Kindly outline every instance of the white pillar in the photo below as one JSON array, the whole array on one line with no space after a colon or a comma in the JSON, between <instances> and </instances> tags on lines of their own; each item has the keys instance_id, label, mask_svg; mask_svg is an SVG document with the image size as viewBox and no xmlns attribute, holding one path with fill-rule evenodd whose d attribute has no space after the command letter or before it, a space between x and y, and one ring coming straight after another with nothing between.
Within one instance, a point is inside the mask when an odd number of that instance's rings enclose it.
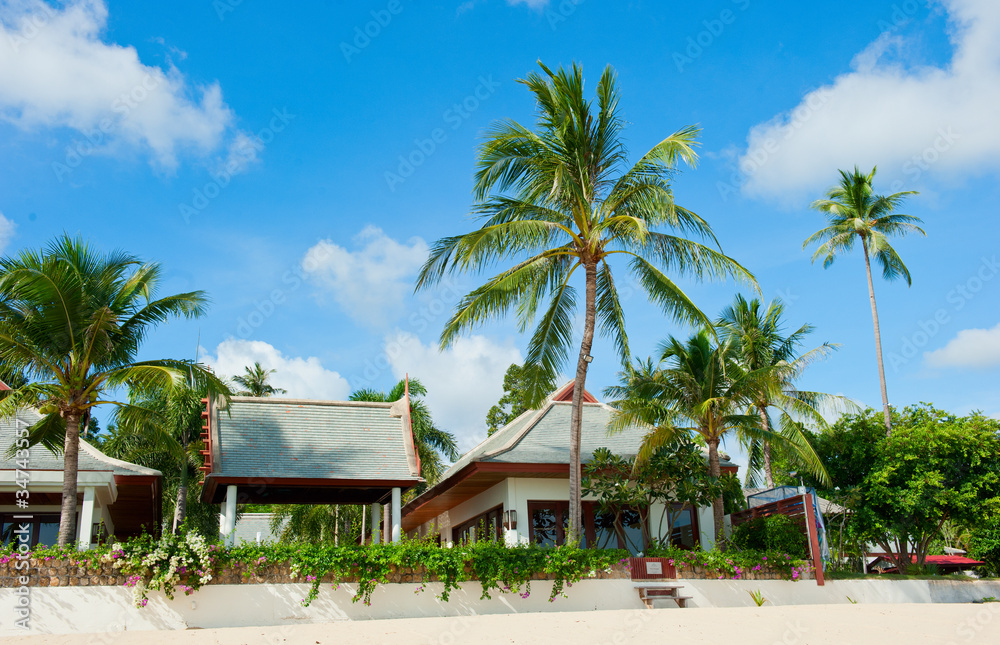
<instances>
[{"instance_id":1,"label":"white pillar","mask_svg":"<svg viewBox=\"0 0 1000 645\"><path fill-rule=\"evenodd\" d=\"M224 540L226 533L226 528L227 524L226 517L226 504L225 499L220 506L220 514L219 537Z\"/></svg>"},{"instance_id":2,"label":"white pillar","mask_svg":"<svg viewBox=\"0 0 1000 645\"><path fill-rule=\"evenodd\" d=\"M225 544L228 546L234 546L235 537L234 532L236 520L236 511L237 489L237 485L228 485L225 503L225 530L224 528Z\"/></svg>"},{"instance_id":3,"label":"white pillar","mask_svg":"<svg viewBox=\"0 0 1000 645\"><path fill-rule=\"evenodd\" d=\"M401 541L401 490L398 486L392 489L392 504L391 515L392 519L391 538L393 543L397 543Z\"/></svg>"},{"instance_id":4,"label":"white pillar","mask_svg":"<svg viewBox=\"0 0 1000 645\"><path fill-rule=\"evenodd\" d=\"M78 539L78 549L90 549L91 545L91 538L94 512L95 492L95 487L84 487L83 503L80 515L80 519Z\"/></svg>"},{"instance_id":5,"label":"white pillar","mask_svg":"<svg viewBox=\"0 0 1000 645\"><path fill-rule=\"evenodd\" d=\"M374 503L371 506L371 530L372 544L379 544L381 539L381 534L380 527L382 515L380 504Z\"/></svg>"}]
</instances>

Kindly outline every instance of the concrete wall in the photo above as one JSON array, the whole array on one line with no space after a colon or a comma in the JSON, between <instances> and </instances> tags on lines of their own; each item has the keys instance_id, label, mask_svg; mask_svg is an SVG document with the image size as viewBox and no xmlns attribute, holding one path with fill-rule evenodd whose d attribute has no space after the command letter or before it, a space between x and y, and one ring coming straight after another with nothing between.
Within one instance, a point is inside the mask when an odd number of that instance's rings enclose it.
<instances>
[{"instance_id":1,"label":"concrete wall","mask_svg":"<svg viewBox=\"0 0 1000 645\"><path fill-rule=\"evenodd\" d=\"M442 585L434 583L418 594L419 584L381 585L373 594L371 607L351 602L355 586L347 583L336 589L324 584L317 599L308 608L300 605L309 588L307 584L209 585L190 596L179 595L171 602L159 593L151 594L147 608L134 608L130 590L120 587L34 588L30 594L32 633L64 633L280 625L389 618L644 608L631 580L585 580L566 590L567 597L548 602L551 581L534 581L527 600L512 593L482 601L479 582L466 582L445 602L436 599ZM820 588L814 582L681 580L692 607L715 607L754 606L749 591L760 591L769 602L764 606L865 603L945 603L968 602L989 596L1000 597L1000 581L932 581L888 580L833 581ZM0 589L0 615L12 617L16 600L13 589ZM7 620L0 622L0 635L24 635ZM660 607L677 609L672 602L656 601Z\"/></svg>"}]
</instances>

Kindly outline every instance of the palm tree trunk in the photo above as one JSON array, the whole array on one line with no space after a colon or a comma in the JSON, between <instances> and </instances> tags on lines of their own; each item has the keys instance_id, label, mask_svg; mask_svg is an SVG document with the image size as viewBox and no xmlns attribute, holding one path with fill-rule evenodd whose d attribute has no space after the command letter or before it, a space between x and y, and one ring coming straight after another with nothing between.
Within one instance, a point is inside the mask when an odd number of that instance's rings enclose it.
<instances>
[{"instance_id":1,"label":"palm tree trunk","mask_svg":"<svg viewBox=\"0 0 1000 645\"><path fill-rule=\"evenodd\" d=\"M722 496L721 495L712 502L715 542L716 548L722 548L724 541L724 505ZM707 441L709 453L709 473L710 477L717 479L721 476L720 460L718 450L719 442L719 438L714 438Z\"/></svg>"},{"instance_id":2,"label":"palm tree trunk","mask_svg":"<svg viewBox=\"0 0 1000 645\"><path fill-rule=\"evenodd\" d=\"M883 361L883 355L881 343L880 330L873 284L867 240L862 238L867 277L873 320L877 359L883 407L884 420L887 436L891 435L891 420L887 392Z\"/></svg>"},{"instance_id":3,"label":"palm tree trunk","mask_svg":"<svg viewBox=\"0 0 1000 645\"><path fill-rule=\"evenodd\" d=\"M570 434L569 495L569 529L566 540L578 545L582 531L581 472L581 434L583 397L589 363L586 359L590 356L594 333L596 310L596 290L597 270L596 263L588 262L585 266L586 294L585 323L574 384Z\"/></svg>"},{"instance_id":4,"label":"palm tree trunk","mask_svg":"<svg viewBox=\"0 0 1000 645\"><path fill-rule=\"evenodd\" d=\"M763 468L765 476L765 483L768 488L773 488L774 486L771 445L769 440L765 438L762 443L763 455ZM767 434L771 431L769 418L766 411L766 407L762 405L758 407L762 428Z\"/></svg>"},{"instance_id":5,"label":"palm tree trunk","mask_svg":"<svg viewBox=\"0 0 1000 645\"><path fill-rule=\"evenodd\" d=\"M78 412L65 414L66 430L64 444L64 479L63 483L60 522L58 537L58 546L63 547L73 543L76 531L77 489L80 422L82 415ZM81 530L89 533L91 527L81 527Z\"/></svg>"}]
</instances>

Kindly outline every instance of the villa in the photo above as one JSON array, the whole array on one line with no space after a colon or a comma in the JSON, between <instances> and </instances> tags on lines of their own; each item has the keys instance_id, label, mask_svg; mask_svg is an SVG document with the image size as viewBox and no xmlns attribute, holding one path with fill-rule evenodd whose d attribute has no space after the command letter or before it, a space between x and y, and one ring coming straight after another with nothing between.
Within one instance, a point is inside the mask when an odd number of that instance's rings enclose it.
<instances>
[{"instance_id":1,"label":"villa","mask_svg":"<svg viewBox=\"0 0 1000 645\"><path fill-rule=\"evenodd\" d=\"M109 457L81 438L77 482L78 496L76 542L80 548L86 549L112 535L122 539L137 536L144 532L157 535L161 527L162 489L163 474L159 471ZM23 435L28 427L41 420L41 415L33 409L23 409L13 418L0 419L0 522L4 544L10 540L18 526L30 525L31 536L30 545L56 543L59 525L63 479L63 457L52 453L42 445L37 445L28 450L27 458L6 455L7 449L15 444L19 432ZM29 496L19 495L22 490L29 490Z\"/></svg>"},{"instance_id":2,"label":"villa","mask_svg":"<svg viewBox=\"0 0 1000 645\"><path fill-rule=\"evenodd\" d=\"M569 461L568 432L572 407L573 381L549 395L540 409L527 411L486 439L458 460L436 484L405 505L402 512L402 528L410 536L436 535L442 544L481 538L484 528L509 544L526 543L556 545L564 543L569 501ZM585 391L581 435L581 458L585 463L597 448L604 447L619 455L634 458L648 429L634 426L609 435L608 427L614 410ZM681 517L666 536L658 530L663 508L652 508L649 517L651 536L688 548L711 548L715 542L711 507L678 509ZM624 513L625 541L617 535L608 517L602 516L593 498L585 498L583 504L583 544L606 548L625 548L636 551L641 542L637 514ZM737 467L724 457L721 464L724 472L736 473Z\"/></svg>"}]
</instances>

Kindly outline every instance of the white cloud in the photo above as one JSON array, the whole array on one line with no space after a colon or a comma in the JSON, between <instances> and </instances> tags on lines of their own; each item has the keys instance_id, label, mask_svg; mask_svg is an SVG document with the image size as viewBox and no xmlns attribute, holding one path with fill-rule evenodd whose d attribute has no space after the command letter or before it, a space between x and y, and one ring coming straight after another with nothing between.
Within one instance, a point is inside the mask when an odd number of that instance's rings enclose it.
<instances>
[{"instance_id":1,"label":"white cloud","mask_svg":"<svg viewBox=\"0 0 1000 645\"><path fill-rule=\"evenodd\" d=\"M0 212L0 254L2 254L15 235L16 229L16 224L4 216L2 212Z\"/></svg>"},{"instance_id":2,"label":"white cloud","mask_svg":"<svg viewBox=\"0 0 1000 645\"><path fill-rule=\"evenodd\" d=\"M1000 324L990 329L970 329L962 330L942 348L924 354L925 360L930 367L956 367L987 368L1000 365Z\"/></svg>"},{"instance_id":3,"label":"white cloud","mask_svg":"<svg viewBox=\"0 0 1000 645\"><path fill-rule=\"evenodd\" d=\"M349 382L337 372L326 369L317 357L286 357L277 348L263 341L229 339L219 344L214 355L205 356L202 361L211 366L217 375L228 377L242 375L247 367L259 361L264 368L276 370L269 382L276 387L288 390L284 397L327 400L346 400L350 392Z\"/></svg>"},{"instance_id":4,"label":"white cloud","mask_svg":"<svg viewBox=\"0 0 1000 645\"><path fill-rule=\"evenodd\" d=\"M216 150L227 136L234 115L224 102L218 83L195 87L172 64L164 68L142 64L135 48L101 40L108 22L108 10L103 0L74 0L57 9L39 0L19 0L0 4L0 117L23 129L66 127L80 132L91 150L110 152L123 145L148 151L157 165L167 169L176 167L178 152L191 151L203 156Z\"/></svg>"},{"instance_id":5,"label":"white cloud","mask_svg":"<svg viewBox=\"0 0 1000 645\"><path fill-rule=\"evenodd\" d=\"M351 251L329 240L319 242L307 251L302 262L303 271L332 293L333 298L349 316L357 322L384 326L393 322L402 311L405 298L413 289L413 276L427 258L429 250L425 241L418 237L411 238L407 243L400 243L389 237L379 228L368 225L353 239L357 250Z\"/></svg>"},{"instance_id":6,"label":"white cloud","mask_svg":"<svg viewBox=\"0 0 1000 645\"><path fill-rule=\"evenodd\" d=\"M993 0L945 0L951 27L952 57L950 63L941 67L904 64L912 45L909 40L886 33L855 57L851 71L836 78L833 83L806 94L797 107L751 129L739 162L743 190L747 195L791 199L812 196L836 182L836 170L878 165L882 178L890 180L893 191L912 187L929 171L956 174L995 169L1000 161L1000 120L996 120L996 107L1000 102L1000 4Z\"/></svg>"},{"instance_id":7,"label":"white cloud","mask_svg":"<svg viewBox=\"0 0 1000 645\"><path fill-rule=\"evenodd\" d=\"M550 0L507 0L507 4L514 6L521 4L525 4L530 8L536 10L540 10L549 4Z\"/></svg>"},{"instance_id":8,"label":"white cloud","mask_svg":"<svg viewBox=\"0 0 1000 645\"><path fill-rule=\"evenodd\" d=\"M407 332L399 332L386 341L385 354L394 378L401 379L407 374L420 379L428 390L426 401L440 427L455 434L462 452L473 447L486 436L486 413L503 395L503 377L510 364L522 362L521 352L511 343L500 344L482 335L460 337L447 350L441 351L436 343L425 345L415 336Z\"/></svg>"}]
</instances>

